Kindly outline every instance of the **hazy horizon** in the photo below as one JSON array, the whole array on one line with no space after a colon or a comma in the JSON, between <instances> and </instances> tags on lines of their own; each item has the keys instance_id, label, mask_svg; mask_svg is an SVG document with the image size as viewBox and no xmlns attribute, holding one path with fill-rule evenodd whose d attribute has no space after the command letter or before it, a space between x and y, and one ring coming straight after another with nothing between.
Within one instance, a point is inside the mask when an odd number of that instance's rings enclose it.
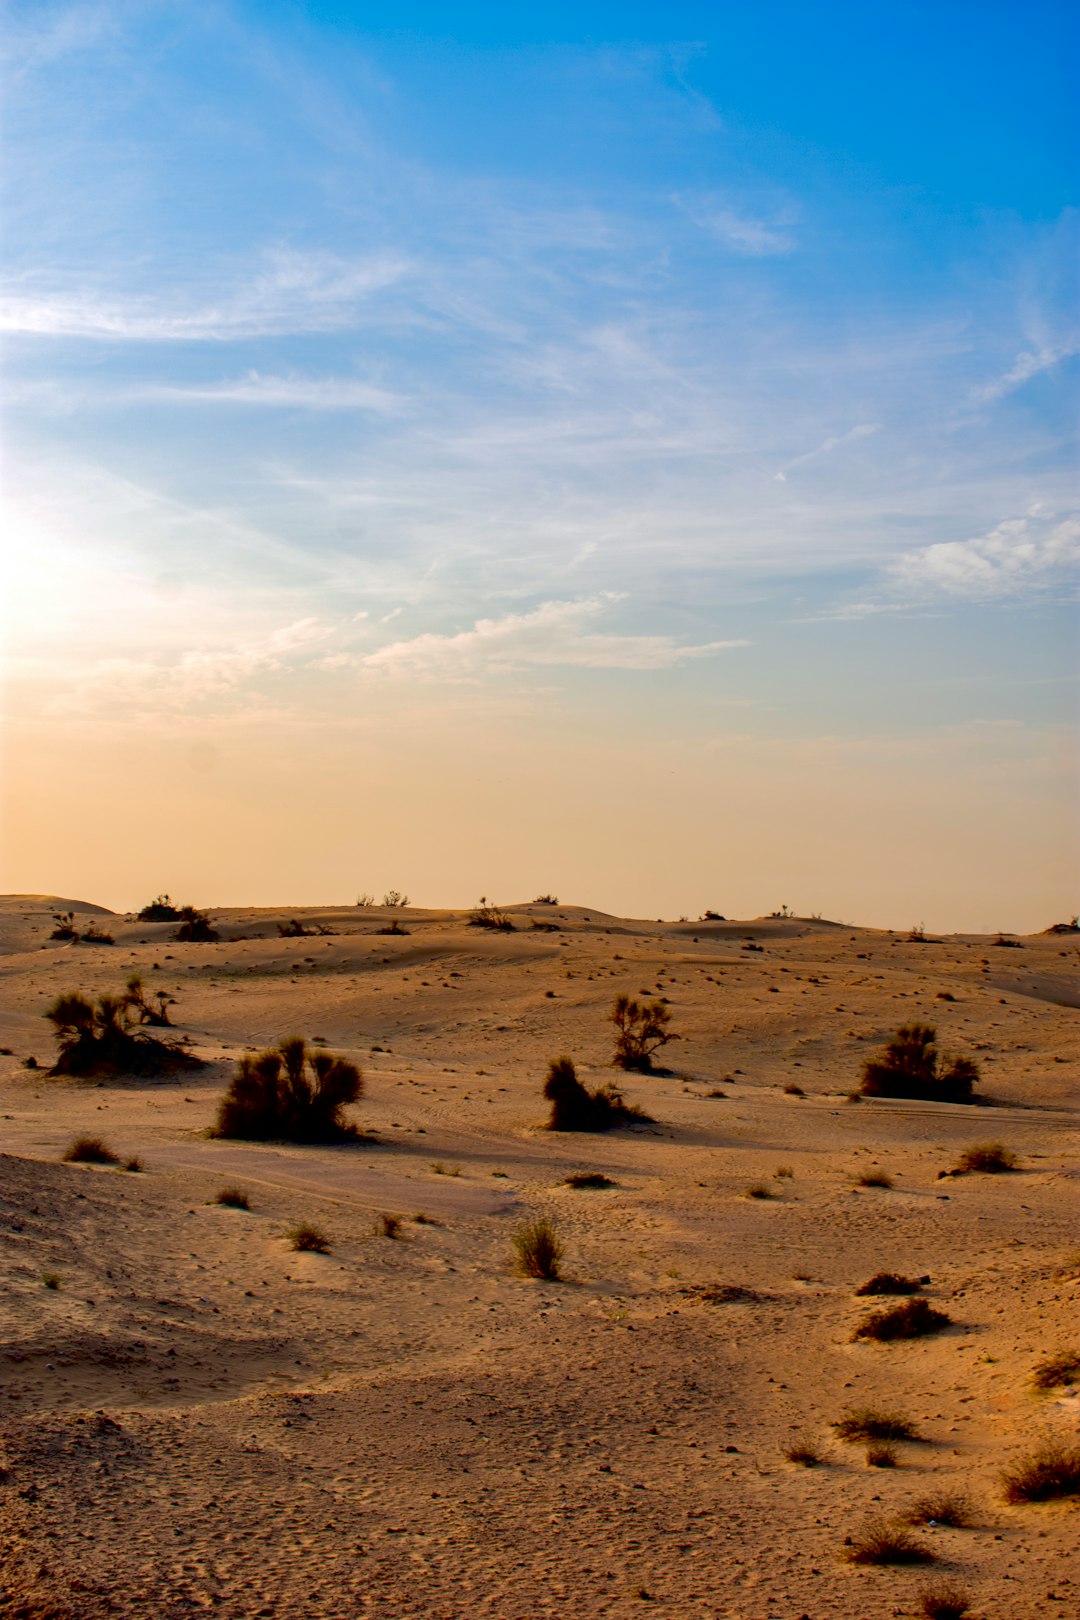
<instances>
[{"instance_id":1,"label":"hazy horizon","mask_svg":"<svg viewBox=\"0 0 1080 1620\"><path fill-rule=\"evenodd\" d=\"M1075 14L1056 0L1017 6L596 5L498 17L482 7L19 0L9 8L6 85L4 353L5 697L3 891L57 893L130 911L163 889L200 904L265 905L398 887L433 909L545 892L626 916L760 915L778 907L897 930L1035 932L1080 910L1076 704L1078 261Z\"/></svg>"}]
</instances>

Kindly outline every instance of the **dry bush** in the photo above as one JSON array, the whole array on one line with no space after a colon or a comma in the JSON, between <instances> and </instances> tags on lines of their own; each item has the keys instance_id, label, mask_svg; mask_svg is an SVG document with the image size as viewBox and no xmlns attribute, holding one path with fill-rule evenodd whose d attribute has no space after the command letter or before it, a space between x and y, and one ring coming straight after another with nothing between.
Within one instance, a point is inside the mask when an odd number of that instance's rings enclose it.
<instances>
[{"instance_id":1,"label":"dry bush","mask_svg":"<svg viewBox=\"0 0 1080 1620\"><path fill-rule=\"evenodd\" d=\"M331 1143L357 1139L358 1131L344 1119L342 1108L359 1100L363 1086L361 1071L354 1063L325 1051L309 1052L302 1037L292 1037L254 1057L245 1053L222 1101L213 1134L220 1137L259 1141L276 1140L303 1143Z\"/></svg>"},{"instance_id":2,"label":"dry bush","mask_svg":"<svg viewBox=\"0 0 1080 1620\"><path fill-rule=\"evenodd\" d=\"M866 1188L892 1189L894 1185L892 1178L887 1173L879 1171L869 1171L860 1174L856 1179L856 1185Z\"/></svg>"},{"instance_id":3,"label":"dry bush","mask_svg":"<svg viewBox=\"0 0 1080 1620\"><path fill-rule=\"evenodd\" d=\"M952 1321L947 1313L934 1308L924 1298L913 1298L891 1308L873 1313L853 1330L852 1341L863 1339L884 1342L925 1336L942 1330Z\"/></svg>"},{"instance_id":4,"label":"dry bush","mask_svg":"<svg viewBox=\"0 0 1080 1620\"><path fill-rule=\"evenodd\" d=\"M848 1557L849 1562L862 1565L923 1564L934 1562L934 1553L913 1538L904 1527L883 1519L876 1519L868 1523L851 1541Z\"/></svg>"},{"instance_id":5,"label":"dry bush","mask_svg":"<svg viewBox=\"0 0 1080 1620\"><path fill-rule=\"evenodd\" d=\"M72 1141L62 1155L62 1162L113 1165L120 1163L118 1157L100 1138L83 1136Z\"/></svg>"},{"instance_id":6,"label":"dry bush","mask_svg":"<svg viewBox=\"0 0 1080 1620\"><path fill-rule=\"evenodd\" d=\"M594 1190L609 1189L617 1186L616 1182L605 1175L597 1172L573 1172L564 1179L564 1185L580 1190Z\"/></svg>"},{"instance_id":7,"label":"dry bush","mask_svg":"<svg viewBox=\"0 0 1080 1620\"><path fill-rule=\"evenodd\" d=\"M866 1458L866 1467L891 1469L898 1467L898 1455L894 1446L888 1442L873 1442L867 1447Z\"/></svg>"},{"instance_id":8,"label":"dry bush","mask_svg":"<svg viewBox=\"0 0 1080 1620\"><path fill-rule=\"evenodd\" d=\"M855 1290L856 1296L911 1295L919 1292L922 1285L919 1280L891 1272L878 1272Z\"/></svg>"},{"instance_id":9,"label":"dry bush","mask_svg":"<svg viewBox=\"0 0 1080 1620\"><path fill-rule=\"evenodd\" d=\"M565 1055L550 1062L543 1095L552 1105L547 1128L554 1131L583 1132L600 1132L633 1122L650 1122L650 1117L641 1110L627 1103L619 1089L610 1083L590 1092L577 1078L575 1066L570 1058Z\"/></svg>"},{"instance_id":10,"label":"dry bush","mask_svg":"<svg viewBox=\"0 0 1080 1620\"><path fill-rule=\"evenodd\" d=\"M138 974L133 974L128 978L123 999L132 1016L138 1023L158 1027L170 1027L168 1007L176 1004L175 999L162 989L150 992L150 1000Z\"/></svg>"},{"instance_id":11,"label":"dry bush","mask_svg":"<svg viewBox=\"0 0 1080 1620\"><path fill-rule=\"evenodd\" d=\"M755 1183L746 1188L743 1196L752 1200L771 1200L777 1196L771 1188L765 1183Z\"/></svg>"},{"instance_id":12,"label":"dry bush","mask_svg":"<svg viewBox=\"0 0 1080 1620\"><path fill-rule=\"evenodd\" d=\"M49 936L51 940L76 942L80 937L74 926L74 911L53 914L54 927Z\"/></svg>"},{"instance_id":13,"label":"dry bush","mask_svg":"<svg viewBox=\"0 0 1080 1620\"><path fill-rule=\"evenodd\" d=\"M138 920L144 922L173 922L182 920L181 909L175 906L167 893L158 896L150 903L142 908L138 914Z\"/></svg>"},{"instance_id":14,"label":"dry bush","mask_svg":"<svg viewBox=\"0 0 1080 1620\"><path fill-rule=\"evenodd\" d=\"M400 1238L401 1218L392 1214L381 1213L376 1220L376 1234L391 1239Z\"/></svg>"},{"instance_id":15,"label":"dry bush","mask_svg":"<svg viewBox=\"0 0 1080 1620\"><path fill-rule=\"evenodd\" d=\"M101 995L94 1004L80 992L61 993L43 1015L52 1023L59 1050L52 1074L78 1078L120 1076L152 1077L181 1069L202 1067L201 1061L175 1043L162 1042L132 1030L133 1005L129 992L123 996Z\"/></svg>"},{"instance_id":16,"label":"dry bush","mask_svg":"<svg viewBox=\"0 0 1080 1620\"><path fill-rule=\"evenodd\" d=\"M1048 1441L1029 1456L1019 1460L1004 1471L1001 1477L1004 1499L1013 1504L1044 1501L1080 1495L1080 1445Z\"/></svg>"},{"instance_id":17,"label":"dry bush","mask_svg":"<svg viewBox=\"0 0 1080 1620\"><path fill-rule=\"evenodd\" d=\"M56 1291L60 1289L61 1283L61 1279L59 1274L50 1271L42 1274L42 1284L47 1290Z\"/></svg>"},{"instance_id":18,"label":"dry bush","mask_svg":"<svg viewBox=\"0 0 1080 1620\"><path fill-rule=\"evenodd\" d=\"M172 938L177 942L216 942L220 936L214 928L208 915L191 905L185 905L179 909L180 926Z\"/></svg>"},{"instance_id":19,"label":"dry bush","mask_svg":"<svg viewBox=\"0 0 1080 1620\"><path fill-rule=\"evenodd\" d=\"M794 1176L794 1171L792 1167L787 1165L782 1165L777 1167L774 1173L774 1179L792 1179Z\"/></svg>"},{"instance_id":20,"label":"dry bush","mask_svg":"<svg viewBox=\"0 0 1080 1620\"><path fill-rule=\"evenodd\" d=\"M974 1173L997 1174L1017 1170L1019 1161L1016 1154L999 1142L990 1142L971 1146L962 1152L949 1173L954 1177Z\"/></svg>"},{"instance_id":21,"label":"dry bush","mask_svg":"<svg viewBox=\"0 0 1080 1620\"><path fill-rule=\"evenodd\" d=\"M524 1275L545 1280L559 1280L559 1267L564 1251L553 1224L547 1217L541 1217L520 1225L513 1234L513 1243L519 1271Z\"/></svg>"},{"instance_id":22,"label":"dry bush","mask_svg":"<svg viewBox=\"0 0 1080 1620\"><path fill-rule=\"evenodd\" d=\"M919 1593L920 1611L925 1620L961 1620L970 1613L970 1601L963 1589L954 1584L946 1584L926 1588Z\"/></svg>"},{"instance_id":23,"label":"dry bush","mask_svg":"<svg viewBox=\"0 0 1080 1620\"><path fill-rule=\"evenodd\" d=\"M875 1408L859 1408L851 1411L830 1425L840 1439L851 1441L891 1440L904 1441L915 1441L920 1439L917 1429L910 1421L900 1414Z\"/></svg>"},{"instance_id":24,"label":"dry bush","mask_svg":"<svg viewBox=\"0 0 1080 1620\"><path fill-rule=\"evenodd\" d=\"M233 1187L227 1187L219 1190L215 1195L213 1202L221 1206L247 1211L251 1209L248 1195L241 1189Z\"/></svg>"},{"instance_id":25,"label":"dry bush","mask_svg":"<svg viewBox=\"0 0 1080 1620\"><path fill-rule=\"evenodd\" d=\"M610 1017L617 1030L615 1053L612 1060L614 1065L628 1071L647 1073L654 1072L653 1055L663 1046L681 1037L667 1029L671 1016L667 1007L660 1001L640 1002L625 995L615 997Z\"/></svg>"},{"instance_id":26,"label":"dry bush","mask_svg":"<svg viewBox=\"0 0 1080 1620\"><path fill-rule=\"evenodd\" d=\"M887 1044L882 1055L868 1060L864 1065L860 1087L861 1095L965 1103L971 1103L973 1088L979 1078L978 1066L972 1061L962 1057L948 1058L939 1054L936 1045L936 1030L930 1025L912 1024L901 1027Z\"/></svg>"},{"instance_id":27,"label":"dry bush","mask_svg":"<svg viewBox=\"0 0 1080 1620\"><path fill-rule=\"evenodd\" d=\"M303 1223L288 1231L287 1237L293 1251L325 1254L330 1251L330 1240L321 1230L309 1224Z\"/></svg>"},{"instance_id":28,"label":"dry bush","mask_svg":"<svg viewBox=\"0 0 1080 1620\"><path fill-rule=\"evenodd\" d=\"M795 1465L808 1468L818 1466L822 1463L822 1458L818 1450L810 1441L801 1438L794 1441L783 1450L782 1454L787 1461Z\"/></svg>"},{"instance_id":29,"label":"dry bush","mask_svg":"<svg viewBox=\"0 0 1080 1620\"><path fill-rule=\"evenodd\" d=\"M1033 1381L1037 1389L1048 1390L1071 1385L1080 1381L1080 1350L1073 1350L1060 1353L1042 1362L1033 1371Z\"/></svg>"},{"instance_id":30,"label":"dry bush","mask_svg":"<svg viewBox=\"0 0 1080 1620\"><path fill-rule=\"evenodd\" d=\"M125 1172L132 1173L142 1173L144 1169L143 1161L137 1156L133 1156L123 1163L122 1167Z\"/></svg>"},{"instance_id":31,"label":"dry bush","mask_svg":"<svg viewBox=\"0 0 1080 1620\"><path fill-rule=\"evenodd\" d=\"M966 1498L946 1491L937 1490L917 1499L911 1506L906 1516L909 1523L958 1528L970 1528L973 1522L970 1506Z\"/></svg>"},{"instance_id":32,"label":"dry bush","mask_svg":"<svg viewBox=\"0 0 1080 1620\"><path fill-rule=\"evenodd\" d=\"M92 920L80 938L82 943L109 945L115 945L114 936L100 928L96 921Z\"/></svg>"},{"instance_id":33,"label":"dry bush","mask_svg":"<svg viewBox=\"0 0 1080 1620\"><path fill-rule=\"evenodd\" d=\"M469 926L477 927L489 930L508 932L515 931L515 926L511 918L497 906L487 902L486 897L482 896L477 907L470 915Z\"/></svg>"},{"instance_id":34,"label":"dry bush","mask_svg":"<svg viewBox=\"0 0 1080 1620\"><path fill-rule=\"evenodd\" d=\"M784 1094L801 1098L805 1097L805 1092L803 1088L794 1082L790 1082L784 1085L783 1090Z\"/></svg>"}]
</instances>

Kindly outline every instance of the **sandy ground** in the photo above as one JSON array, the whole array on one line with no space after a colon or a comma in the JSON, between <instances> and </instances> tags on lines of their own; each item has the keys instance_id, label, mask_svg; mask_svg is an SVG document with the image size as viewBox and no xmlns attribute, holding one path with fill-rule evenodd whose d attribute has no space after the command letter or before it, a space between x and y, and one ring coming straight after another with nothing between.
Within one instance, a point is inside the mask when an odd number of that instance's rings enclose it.
<instances>
[{"instance_id":1,"label":"sandy ground","mask_svg":"<svg viewBox=\"0 0 1080 1620\"><path fill-rule=\"evenodd\" d=\"M813 920L661 925L565 907L513 907L514 934L471 929L464 914L404 912L407 936L384 937L382 910L215 911L220 944L176 945L170 925L145 925L83 906L116 936L113 947L49 943L52 911L75 904L38 896L0 901L0 1239L4 1263L0 1323L0 1615L39 1616L499 1617L661 1615L787 1620L917 1615L924 1586L955 1581L986 1620L1080 1613L1075 1505L1004 1505L999 1471L1046 1436L1075 1436L1079 1394L1035 1392L1031 1369L1049 1353L1079 1344L1077 937L1037 936L1012 949L970 936L925 942ZM361 1063L367 1088L353 1115L378 1140L338 1149L243 1145L206 1136L236 1056L297 1031ZM118 990L132 970L177 996L173 1019L208 1065L176 1084L102 1086L48 1078L54 1048L41 1012L60 989ZM547 1061L565 1050L593 1085L612 1077L610 1004L617 991L667 996L680 1041L664 1053L672 1073L628 1078L627 1091L658 1123L599 1137L550 1134L540 1093ZM845 1100L867 1055L902 1021L933 1021L945 1046L978 1058L991 1108ZM897 1514L937 1486L968 1497L974 1527L917 1531L937 1561L927 1569L853 1567L844 1547L874 1513ZM942 1335L892 1346L850 1340L869 1305L853 1289L879 1268L930 1275L926 1295L954 1319ZM904 1412L923 1434L885 1471L829 1428L847 1409L873 1403ZM513 1272L510 1233L531 1213L550 1214L567 1244L564 1282L532 1282ZM938 1180L963 1146L994 1138L1021 1155L1019 1174ZM65 1144L87 1130L145 1164L141 1175L59 1163ZM329 1255L294 1254L283 1234L301 1219L325 1229ZM275 924L291 915L339 930L330 937L280 939ZM614 1188L574 1191L564 1177L581 1168L606 1173ZM746 1289L746 1298L710 1305L693 1290L716 1282ZM782 1453L798 1438L820 1450L820 1467L796 1467ZM247 1191L250 1214L209 1202L225 1184ZM405 1218L397 1241L376 1234L381 1212ZM891 1190L857 1186L875 1168L893 1177Z\"/></svg>"}]
</instances>

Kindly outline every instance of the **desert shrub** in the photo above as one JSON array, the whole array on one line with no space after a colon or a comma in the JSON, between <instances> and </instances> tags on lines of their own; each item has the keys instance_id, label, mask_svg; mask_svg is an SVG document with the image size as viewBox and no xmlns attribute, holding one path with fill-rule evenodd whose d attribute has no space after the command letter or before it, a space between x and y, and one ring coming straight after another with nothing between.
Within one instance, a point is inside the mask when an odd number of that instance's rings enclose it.
<instances>
[{"instance_id":1,"label":"desert shrub","mask_svg":"<svg viewBox=\"0 0 1080 1620\"><path fill-rule=\"evenodd\" d=\"M142 1173L144 1170L144 1165L141 1159L137 1156L132 1156L123 1163L122 1167L125 1172L130 1173Z\"/></svg>"},{"instance_id":2,"label":"desert shrub","mask_svg":"<svg viewBox=\"0 0 1080 1620\"><path fill-rule=\"evenodd\" d=\"M61 994L43 1014L53 1024L59 1052L51 1074L78 1077L121 1075L148 1077L183 1068L201 1067L201 1061L176 1044L159 1041L131 1029L132 1005L129 994L121 997L103 995L94 1003L77 991Z\"/></svg>"},{"instance_id":3,"label":"desert shrub","mask_svg":"<svg viewBox=\"0 0 1080 1620\"><path fill-rule=\"evenodd\" d=\"M374 931L377 935L404 936L410 935L411 931L401 926L397 919L394 919L388 924Z\"/></svg>"},{"instance_id":4,"label":"desert shrub","mask_svg":"<svg viewBox=\"0 0 1080 1620\"><path fill-rule=\"evenodd\" d=\"M1009 1172L1018 1168L1017 1155L999 1142L972 1145L961 1153L949 1174L959 1176L974 1173L996 1174Z\"/></svg>"},{"instance_id":5,"label":"desert shrub","mask_svg":"<svg viewBox=\"0 0 1080 1620\"><path fill-rule=\"evenodd\" d=\"M287 1237L293 1251L323 1254L329 1253L331 1247L330 1240L321 1230L307 1223L303 1223L289 1230Z\"/></svg>"},{"instance_id":6,"label":"desert shrub","mask_svg":"<svg viewBox=\"0 0 1080 1620\"><path fill-rule=\"evenodd\" d=\"M609 1189L615 1187L617 1183L602 1173L592 1172L573 1172L564 1179L564 1185L581 1190L596 1190Z\"/></svg>"},{"instance_id":7,"label":"desert shrub","mask_svg":"<svg viewBox=\"0 0 1080 1620\"><path fill-rule=\"evenodd\" d=\"M648 1073L654 1071L653 1056L662 1046L680 1037L668 1029L671 1015L667 1007L660 1001L640 1002L625 995L619 995L615 999L610 1017L617 1030L615 1053L612 1060L614 1065L628 1071Z\"/></svg>"},{"instance_id":8,"label":"desert shrub","mask_svg":"<svg viewBox=\"0 0 1080 1620\"><path fill-rule=\"evenodd\" d=\"M181 909L175 906L167 893L158 896L150 903L142 908L138 914L138 920L144 922L174 922L183 920Z\"/></svg>"},{"instance_id":9,"label":"desert shrub","mask_svg":"<svg viewBox=\"0 0 1080 1620\"><path fill-rule=\"evenodd\" d=\"M909 1523L960 1528L969 1528L973 1522L970 1507L965 1497L937 1490L918 1499L911 1506L906 1516Z\"/></svg>"},{"instance_id":10,"label":"desert shrub","mask_svg":"<svg viewBox=\"0 0 1080 1620\"><path fill-rule=\"evenodd\" d=\"M519 1271L524 1275L545 1280L558 1280L560 1262L564 1253L564 1248L558 1237L553 1224L547 1217L540 1217L523 1224L516 1229L512 1239Z\"/></svg>"},{"instance_id":11,"label":"desert shrub","mask_svg":"<svg viewBox=\"0 0 1080 1620\"><path fill-rule=\"evenodd\" d=\"M970 1612L970 1601L964 1591L955 1584L945 1584L924 1589L919 1595L920 1611L925 1620L963 1620Z\"/></svg>"},{"instance_id":12,"label":"desert shrub","mask_svg":"<svg viewBox=\"0 0 1080 1620\"><path fill-rule=\"evenodd\" d=\"M797 1439L784 1449L782 1454L786 1460L797 1466L811 1468L819 1465L822 1461L821 1455L811 1442L804 1439Z\"/></svg>"},{"instance_id":13,"label":"desert shrub","mask_svg":"<svg viewBox=\"0 0 1080 1620\"><path fill-rule=\"evenodd\" d=\"M303 1143L330 1143L356 1138L356 1128L345 1121L341 1109L357 1101L362 1093L362 1072L352 1062L325 1051L309 1052L302 1037L292 1037L257 1055L244 1054L219 1108L214 1134L221 1137L260 1141L279 1140Z\"/></svg>"},{"instance_id":14,"label":"desert shrub","mask_svg":"<svg viewBox=\"0 0 1080 1620\"><path fill-rule=\"evenodd\" d=\"M297 919L293 918L286 923L279 922L276 924L278 935L283 938L308 937L315 931L307 928Z\"/></svg>"},{"instance_id":15,"label":"desert shrub","mask_svg":"<svg viewBox=\"0 0 1080 1620\"><path fill-rule=\"evenodd\" d=\"M913 1024L902 1026L886 1045L882 1056L869 1059L864 1065L860 1087L861 1095L965 1103L972 1102L972 1091L979 1078L978 1066L972 1061L962 1057L947 1058L937 1052L935 1029L930 1025Z\"/></svg>"},{"instance_id":16,"label":"desert shrub","mask_svg":"<svg viewBox=\"0 0 1080 1620\"><path fill-rule=\"evenodd\" d=\"M139 975L135 974L128 979L123 998L131 1013L139 1023L157 1027L169 1027L171 1022L168 1013L168 1007L176 1004L175 999L162 989L147 993Z\"/></svg>"},{"instance_id":17,"label":"desert shrub","mask_svg":"<svg viewBox=\"0 0 1080 1620\"><path fill-rule=\"evenodd\" d=\"M882 1342L925 1336L942 1330L951 1322L948 1314L933 1307L924 1298L912 1298L897 1306L871 1314L852 1332L852 1340L866 1339Z\"/></svg>"},{"instance_id":18,"label":"desert shrub","mask_svg":"<svg viewBox=\"0 0 1080 1620\"><path fill-rule=\"evenodd\" d=\"M482 896L478 905L470 915L469 926L504 932L515 931L512 919L496 905L487 903L486 897Z\"/></svg>"},{"instance_id":19,"label":"desert shrub","mask_svg":"<svg viewBox=\"0 0 1080 1620\"><path fill-rule=\"evenodd\" d=\"M376 1220L376 1234L391 1239L396 1239L400 1237L401 1218L392 1214L381 1213Z\"/></svg>"},{"instance_id":20,"label":"desert shrub","mask_svg":"<svg viewBox=\"0 0 1080 1620\"><path fill-rule=\"evenodd\" d=\"M790 1082L784 1085L783 1090L785 1095L795 1096L800 1098L805 1097L805 1091L801 1086L794 1082Z\"/></svg>"},{"instance_id":21,"label":"desert shrub","mask_svg":"<svg viewBox=\"0 0 1080 1620\"><path fill-rule=\"evenodd\" d=\"M919 1439L916 1427L907 1419L900 1414L873 1408L857 1408L830 1425L839 1438L850 1441L890 1440L911 1441Z\"/></svg>"},{"instance_id":22,"label":"desert shrub","mask_svg":"<svg viewBox=\"0 0 1080 1620\"><path fill-rule=\"evenodd\" d=\"M111 934L101 929L93 919L80 938L82 943L110 945L115 945L115 939Z\"/></svg>"},{"instance_id":23,"label":"desert shrub","mask_svg":"<svg viewBox=\"0 0 1080 1620\"><path fill-rule=\"evenodd\" d=\"M1071 1350L1056 1355L1040 1363L1034 1370L1033 1379L1036 1388L1047 1390L1070 1385L1080 1382L1080 1350Z\"/></svg>"},{"instance_id":24,"label":"desert shrub","mask_svg":"<svg viewBox=\"0 0 1080 1620\"><path fill-rule=\"evenodd\" d=\"M84 1136L73 1140L62 1155L63 1162L113 1165L119 1162L117 1155L113 1153L101 1139Z\"/></svg>"},{"instance_id":25,"label":"desert shrub","mask_svg":"<svg viewBox=\"0 0 1080 1620\"><path fill-rule=\"evenodd\" d=\"M249 1196L241 1189L233 1187L221 1188L215 1195L212 1202L221 1206L246 1211L250 1210Z\"/></svg>"},{"instance_id":26,"label":"desert shrub","mask_svg":"<svg viewBox=\"0 0 1080 1620\"><path fill-rule=\"evenodd\" d=\"M219 940L219 934L213 927L207 914L190 905L179 908L180 926L173 937L176 942L213 942Z\"/></svg>"},{"instance_id":27,"label":"desert shrub","mask_svg":"<svg viewBox=\"0 0 1080 1620\"><path fill-rule=\"evenodd\" d=\"M547 1128L556 1131L587 1132L605 1131L626 1123L647 1121L649 1117L641 1110L627 1103L619 1089L611 1083L590 1092L577 1077L575 1066L569 1057L563 1056L550 1062L543 1095L552 1105Z\"/></svg>"},{"instance_id":28,"label":"desert shrub","mask_svg":"<svg viewBox=\"0 0 1080 1620\"><path fill-rule=\"evenodd\" d=\"M721 921L725 920L725 916L707 907L702 914L700 920L703 921Z\"/></svg>"},{"instance_id":29,"label":"desert shrub","mask_svg":"<svg viewBox=\"0 0 1080 1620\"><path fill-rule=\"evenodd\" d=\"M744 1194L746 1198L754 1200L769 1200L777 1196L766 1183L755 1183L746 1188Z\"/></svg>"},{"instance_id":30,"label":"desert shrub","mask_svg":"<svg viewBox=\"0 0 1080 1620\"><path fill-rule=\"evenodd\" d=\"M385 893L382 899L382 906L389 908L407 908L409 904L409 897L402 892L395 889L391 889Z\"/></svg>"},{"instance_id":31,"label":"desert shrub","mask_svg":"<svg viewBox=\"0 0 1080 1620\"><path fill-rule=\"evenodd\" d=\"M898 1456L895 1448L890 1442L873 1442L867 1446L866 1463L867 1467L892 1469L898 1466Z\"/></svg>"},{"instance_id":32,"label":"desert shrub","mask_svg":"<svg viewBox=\"0 0 1080 1620\"><path fill-rule=\"evenodd\" d=\"M878 1272L855 1290L856 1296L902 1295L911 1295L919 1292L922 1285L919 1280L891 1272Z\"/></svg>"},{"instance_id":33,"label":"desert shrub","mask_svg":"<svg viewBox=\"0 0 1080 1620\"><path fill-rule=\"evenodd\" d=\"M69 912L53 914L54 927L49 936L51 940L60 941L77 941L80 937L74 926L74 911Z\"/></svg>"},{"instance_id":34,"label":"desert shrub","mask_svg":"<svg viewBox=\"0 0 1080 1620\"><path fill-rule=\"evenodd\" d=\"M1080 1495L1080 1446L1050 1441L1003 1472L1001 1479L1005 1501L1014 1504L1043 1501Z\"/></svg>"},{"instance_id":35,"label":"desert shrub","mask_svg":"<svg viewBox=\"0 0 1080 1620\"><path fill-rule=\"evenodd\" d=\"M42 1284L47 1290L54 1291L59 1290L61 1283L61 1279L59 1274L50 1271L42 1274Z\"/></svg>"},{"instance_id":36,"label":"desert shrub","mask_svg":"<svg viewBox=\"0 0 1080 1620\"><path fill-rule=\"evenodd\" d=\"M886 1173L881 1171L869 1171L860 1174L856 1179L856 1185L865 1188L892 1189L894 1185L892 1178Z\"/></svg>"},{"instance_id":37,"label":"desert shrub","mask_svg":"<svg viewBox=\"0 0 1080 1620\"><path fill-rule=\"evenodd\" d=\"M532 903L535 905L556 906L559 904L558 898L552 894L546 893L536 897Z\"/></svg>"},{"instance_id":38,"label":"desert shrub","mask_svg":"<svg viewBox=\"0 0 1080 1620\"><path fill-rule=\"evenodd\" d=\"M852 1540L848 1556L850 1562L861 1565L924 1564L934 1562L934 1554L911 1536L904 1527L882 1519L870 1521Z\"/></svg>"},{"instance_id":39,"label":"desert shrub","mask_svg":"<svg viewBox=\"0 0 1080 1620\"><path fill-rule=\"evenodd\" d=\"M1046 935L1056 936L1080 933L1080 917L1075 915L1067 922L1056 923L1043 931Z\"/></svg>"}]
</instances>

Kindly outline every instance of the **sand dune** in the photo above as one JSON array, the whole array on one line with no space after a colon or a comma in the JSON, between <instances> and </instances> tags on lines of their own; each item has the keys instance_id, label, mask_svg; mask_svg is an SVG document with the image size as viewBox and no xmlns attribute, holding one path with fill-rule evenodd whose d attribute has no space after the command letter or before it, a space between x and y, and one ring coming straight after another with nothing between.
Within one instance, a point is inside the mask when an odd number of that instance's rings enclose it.
<instances>
[{"instance_id":1,"label":"sand dune","mask_svg":"<svg viewBox=\"0 0 1080 1620\"><path fill-rule=\"evenodd\" d=\"M965 1586L977 1615L1023 1620L1078 1612L1075 1506L1004 1504L998 1474L1042 1436L1076 1433L1077 1393L1032 1389L1033 1366L1078 1341L1076 939L1026 937L1017 950L972 935L925 942L811 918L664 924L569 906L511 906L514 933L480 932L463 913L399 912L406 935L382 935L391 913L353 908L215 910L219 943L177 945L172 930L51 896L0 898L3 1303L0 1308L1 1615L435 1616L441 1619L652 1613L748 1620L916 1615L920 1588L940 1575ZM353 1116L376 1140L342 1148L223 1142L205 1135L237 1057L296 1030L361 1063L367 1089ZM47 1077L53 1049L42 1011L59 990L114 991L133 971L177 997L172 1019L207 1065L175 1083L75 1083ZM548 1060L567 1051L592 1086L612 1077L610 1003L617 992L666 997L681 1040L665 1051L671 1073L625 1077L627 1092L657 1123L593 1137L547 1133L540 1090ZM866 1058L900 1022L933 1021L948 1048L979 1059L990 1108L846 1099ZM898 1513L938 1486L968 1496L974 1527L917 1531L939 1561L927 1569L853 1567L843 1545L873 1513ZM880 1268L930 1277L925 1296L953 1319L944 1333L904 1344L851 1342L870 1304L853 1290ZM925 1438L898 1447L898 1468L878 1469L829 1427L847 1409L872 1402L904 1411ZM529 1214L549 1214L568 1245L563 1283L531 1282L512 1270L510 1232ZM963 1146L994 1137L1020 1155L1019 1173L938 1180ZM86 1131L144 1163L142 1174L59 1163L66 1142ZM50 942L54 910L108 917L113 946ZM304 1220L327 1232L328 1255L293 1253L284 1233ZM572 1170L603 1171L614 1187L582 1192L564 1184ZM821 1467L797 1467L782 1455L800 1437L820 1451ZM276 925L292 918L335 932L282 939ZM248 1193L249 1213L211 1202L229 1184ZM404 1218L396 1241L375 1233L381 1212ZM869 1171L887 1172L892 1188L857 1185ZM710 1283L742 1291L709 1304Z\"/></svg>"}]
</instances>

